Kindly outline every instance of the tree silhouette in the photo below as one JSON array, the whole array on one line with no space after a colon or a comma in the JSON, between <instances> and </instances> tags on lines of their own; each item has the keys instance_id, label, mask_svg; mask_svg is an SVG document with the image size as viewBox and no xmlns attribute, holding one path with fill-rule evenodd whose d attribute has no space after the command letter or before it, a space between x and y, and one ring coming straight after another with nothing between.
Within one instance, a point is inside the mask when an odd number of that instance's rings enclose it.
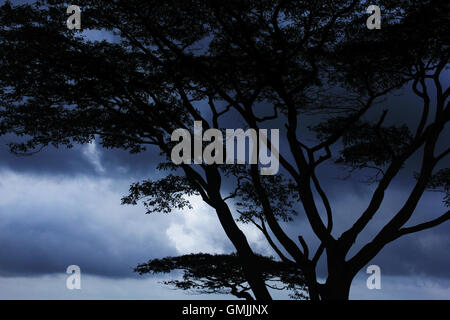
<instances>
[{"instance_id":1,"label":"tree silhouette","mask_svg":"<svg viewBox=\"0 0 450 320\"><path fill-rule=\"evenodd\" d=\"M238 298L249 300L253 300L252 295L248 292L252 289L247 285L247 280L243 273L242 267L236 254L217 254L213 255L200 253L202 254L192 254L175 257L168 257L161 259L153 259L146 263L138 265L134 270L142 275L149 273L168 273L175 270L183 270L183 275L182 280L174 280L164 281L163 283L178 289L187 290L200 294L231 294ZM272 258L256 255L257 260L261 270L263 279L267 286L275 290L289 290L293 292L289 296L297 299L304 298L305 285L304 280L295 265L273 260Z\"/></svg>"},{"instance_id":2,"label":"tree silhouette","mask_svg":"<svg viewBox=\"0 0 450 320\"><path fill-rule=\"evenodd\" d=\"M383 13L382 30L367 30L366 2L362 1L331 1L248 0L84 1L82 9L82 29L103 31L105 40L92 41L83 31L69 30L65 26L67 2L52 0L32 6L13 6L7 3L0 8L0 122L0 134L12 133L23 138L9 145L13 153L30 154L50 145L71 147L74 143L87 143L96 138L104 148L120 148L136 153L151 149L165 157L158 169L171 172L160 180L146 180L132 185L123 202L131 205L143 200L149 210L166 212L190 206L188 196L198 195L214 210L226 234L236 249L243 273L256 299L270 299L263 271L246 237L235 220L234 211L240 221L254 224L284 263L293 264L304 277L310 299L347 299L353 277L388 244L401 236L433 227L450 219L449 211L418 225L406 226L426 189L445 190L448 205L448 170L440 167L449 150L438 146L450 117L448 98L450 90L442 80L449 60L449 37L446 26L449 5L441 1L379 1ZM194 121L201 121L203 128L223 129L239 123L246 128L280 128L281 142L286 142L279 154L281 169L277 176L260 176L257 165L173 164L170 159L172 146L171 133L178 128L192 128ZM317 173L320 168L336 163L369 174L376 187L366 209L359 213L349 208L357 217L353 225L340 235L333 234L333 206ZM350 255L357 238L379 211L388 188L413 156L421 160L409 197L372 240ZM389 106L375 119L369 115L388 94L407 85L423 103L417 125L388 125ZM320 244L316 247L301 235L292 240L279 221L289 221L296 214L304 215ZM325 284L318 283L316 268L322 256L326 257L328 272ZM313 141L302 132L308 127L316 136ZM315 118L315 124L307 125L306 117Z\"/></svg>"}]
</instances>

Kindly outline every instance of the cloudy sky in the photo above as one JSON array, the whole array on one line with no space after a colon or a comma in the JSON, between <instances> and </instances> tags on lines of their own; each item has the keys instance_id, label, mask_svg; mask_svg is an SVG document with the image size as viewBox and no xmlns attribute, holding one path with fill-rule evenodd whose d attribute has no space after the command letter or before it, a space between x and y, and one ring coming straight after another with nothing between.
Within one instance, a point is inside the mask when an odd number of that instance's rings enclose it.
<instances>
[{"instance_id":1,"label":"cloudy sky","mask_svg":"<svg viewBox=\"0 0 450 320\"><path fill-rule=\"evenodd\" d=\"M155 169L157 152L151 150L135 156L119 150L104 150L95 143L67 150L50 148L30 157L18 157L11 154L5 145L12 137L0 137L0 299L7 299L61 299L169 299L224 298L224 296L197 296L170 289L160 283L165 276L147 277L138 276L131 271L137 264L153 258L197 252L221 253L234 251L230 242L226 237L213 212L200 199L192 198L194 210L176 211L170 214L146 214L142 206L122 206L119 199L126 194L131 183L146 178L161 175ZM446 223L436 228L403 238L387 246L370 264L380 265L382 273L382 290L369 290L366 286L367 275L363 269L354 280L350 298L367 299L444 299L450 297L450 224ZM342 180L335 169L325 167L321 174L336 212L336 235L350 225L356 216L367 204L374 186L358 182L358 179ZM378 219L374 220L360 239L360 243L368 240L400 205L412 186L412 179L400 176L389 190ZM444 211L440 193L427 193L422 200L411 223L423 221ZM79 265L82 272L82 290L66 290L66 268L70 265ZM244 224L244 229L255 251L266 254L273 254L256 230ZM293 237L300 232L310 239L312 235L301 214L296 220L285 227ZM283 298L287 295L276 292L274 297ZM324 275L324 263L319 268ZM176 277L180 275L172 274L165 277Z\"/></svg>"},{"instance_id":2,"label":"cloudy sky","mask_svg":"<svg viewBox=\"0 0 450 320\"><path fill-rule=\"evenodd\" d=\"M0 137L0 299L216 299L233 297L220 295L208 296L191 295L165 287L160 281L180 274L141 277L132 272L136 265L149 259L197 252L220 253L232 252L233 248L223 231L213 211L198 198L191 198L194 210L176 211L170 214L146 214L142 206L124 206L119 203L132 182L161 175L156 169L158 151L150 150L142 154L132 155L120 150L104 150L95 143L76 147L70 150L49 148L31 157L18 157L10 154L6 145L13 137ZM380 266L382 274L382 290L369 290L366 286L367 275L363 269L353 281L350 297L356 299L450 299L450 222L432 229L404 237L389 245L370 263ZM358 182L358 179L342 180L343 173L326 166L320 174L335 210L335 235L339 234L351 225L357 215L366 207L375 186ZM406 174L397 179L388 191L380 213L358 240L356 247L371 238L401 205L414 181ZM406 91L400 96L391 98L386 102L394 106L390 121L413 121L418 102ZM441 193L426 193L420 203L411 224L429 220L444 212ZM265 254L273 254L258 232L246 224L242 227L255 251ZM81 290L67 290L66 285L66 267L77 264L81 269ZM296 220L284 227L293 238L301 232L308 240L312 235L301 213ZM448 130L440 145L447 145L450 137ZM273 292L275 298L287 298L286 293ZM321 260L318 274L324 274L324 264ZM414 158L409 166L414 170Z\"/></svg>"}]
</instances>

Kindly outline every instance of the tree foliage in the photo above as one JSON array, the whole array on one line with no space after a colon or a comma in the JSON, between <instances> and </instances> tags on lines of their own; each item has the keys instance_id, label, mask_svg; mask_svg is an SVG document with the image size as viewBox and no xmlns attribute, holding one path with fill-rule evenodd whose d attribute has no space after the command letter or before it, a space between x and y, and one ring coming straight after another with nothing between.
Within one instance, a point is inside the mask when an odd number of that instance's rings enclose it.
<instances>
[{"instance_id":1,"label":"tree foliage","mask_svg":"<svg viewBox=\"0 0 450 320\"><path fill-rule=\"evenodd\" d=\"M177 270L183 271L182 280L173 280L163 281L164 284L175 288L189 291L198 294L231 294L238 298L242 298L248 300L253 300L252 295L248 293L251 289L248 285L245 277L237 254L209 254L199 253L151 260L146 263L140 264L134 270L141 275L148 274L168 273ZM273 258L257 255L257 259L262 271L263 278L267 285L274 290L287 290L291 291L290 297L300 299L304 298L305 283L301 273L294 265L276 261Z\"/></svg>"},{"instance_id":2,"label":"tree foliage","mask_svg":"<svg viewBox=\"0 0 450 320\"><path fill-rule=\"evenodd\" d=\"M214 210L226 234L236 249L243 273L257 299L270 299L262 269L244 234L235 220L254 223L282 262L294 264L303 273L310 299L348 299L350 284L356 273L388 244L401 236L433 227L450 219L448 211L422 224L406 226L426 189L439 187L448 193L448 173L437 170L450 151L439 146L450 118L448 83L443 82L449 61L448 4L444 1L379 1L384 16L381 30L368 30L365 25L366 1L302 0L228 0L149 0L83 1L83 32L65 28L67 2L60 0L50 0L34 5L13 6L8 1L0 9L0 134L15 134L21 139L10 143L11 150L19 154L36 152L49 145L70 147L74 144L96 141L105 148L121 148L133 153L158 150L167 176L159 180L148 179L132 185L123 202L131 205L143 200L149 212L189 208L189 196L198 195ZM171 133L178 128L190 129L194 121L201 121L204 129L213 128L222 129L240 123L243 128L280 128L284 145L280 153L281 172L275 177L260 177L257 164L240 167L204 164L176 166L170 163ZM336 160L352 169L374 170L376 186L365 210L353 213L356 218L353 224L339 236L333 235L333 205L317 173L324 164L333 164ZM410 195L379 232L352 255L348 254L359 236L379 211L388 188L412 157L420 158L419 170ZM389 108L373 117L382 99L398 89L409 87L421 103L417 125L388 124ZM283 228L282 221L288 222L299 214L305 217L320 245L316 247L301 235L294 239ZM326 257L328 274L325 284L319 284L316 273L317 263L322 256ZM316 119L311 127L317 138L305 137L308 115Z\"/></svg>"}]
</instances>

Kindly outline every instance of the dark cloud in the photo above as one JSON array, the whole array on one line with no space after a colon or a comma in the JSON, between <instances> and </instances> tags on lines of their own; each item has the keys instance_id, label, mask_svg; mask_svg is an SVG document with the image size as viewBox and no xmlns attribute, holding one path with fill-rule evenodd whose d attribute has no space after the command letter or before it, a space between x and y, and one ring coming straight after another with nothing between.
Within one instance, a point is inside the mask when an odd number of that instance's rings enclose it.
<instances>
[{"instance_id":1,"label":"dark cloud","mask_svg":"<svg viewBox=\"0 0 450 320\"><path fill-rule=\"evenodd\" d=\"M380 266L386 275L410 276L418 275L428 277L432 277L450 279L450 258L448 254L450 251L450 226L442 225L432 230L428 230L416 235L409 235L390 244L376 257L372 260L370 264L375 264Z\"/></svg>"},{"instance_id":2,"label":"dark cloud","mask_svg":"<svg viewBox=\"0 0 450 320\"><path fill-rule=\"evenodd\" d=\"M111 149L105 149L98 145L95 148L96 155L104 171L99 171L95 164L90 157L88 145L77 145L69 149L64 147L56 148L52 146L48 146L41 151L30 156L16 155L11 153L7 144L15 140L10 137L0 137L0 168L11 170L17 172L33 174L74 176L77 175L96 176L123 177L134 177L137 179L142 179L155 174L156 166L162 159L158 151L152 148L138 154L130 154L127 150Z\"/></svg>"},{"instance_id":3,"label":"dark cloud","mask_svg":"<svg viewBox=\"0 0 450 320\"><path fill-rule=\"evenodd\" d=\"M216 220L214 212L210 212L210 220L189 221L179 216L170 217L159 215L144 217L143 207L129 208L120 206L120 197L126 194L129 183L142 179L159 177L163 174L156 171L156 166L161 160L158 149L151 148L140 154L131 154L123 150L106 150L97 145L93 150L86 145L70 149L49 147L31 157L18 157L11 154L5 145L9 140L7 136L0 139L0 156L1 188L10 192L9 196L17 200L4 203L7 198L4 194L0 200L0 276L32 276L64 272L68 265L77 264L88 274L117 278L133 277L132 267L151 258L192 252L197 250L212 251L218 248L223 251L233 251L230 243L218 229L209 229L210 224ZM450 248L450 223L437 228L402 238L388 245L370 264L379 264L386 275L450 278L448 253ZM321 166L319 175L335 209L335 237L348 228L367 205L375 186L360 182L368 172L356 173L348 180L342 179L346 174L341 166ZM420 158L420 151L411 160L387 194L384 207L374 221L357 240L356 249L371 239L387 219L395 213L414 181L412 174L417 171ZM382 103L392 107L390 123L414 125L419 113L418 101L410 93L399 97L394 96ZM439 194L424 197L411 223L420 223L443 210ZM315 238L300 208L298 217L294 223L284 225L288 233L295 240L300 233L308 240ZM258 244L258 238L250 236L254 247L260 252L271 252L267 248ZM322 260L319 269L319 275L326 276L326 267ZM375 120L383 108L381 104L377 112L367 116ZM95 185L101 179L110 179L110 185ZM306 141L313 141L313 135L305 132L302 136ZM288 146L286 140L281 140L281 150L287 152ZM448 145L448 132L441 142L443 146ZM20 194L31 180L36 185L25 188L27 192ZM57 191L58 180L62 185L63 194ZM241 126L230 119L230 128ZM195 215L200 213L194 209L190 214ZM87 189L80 180L90 185ZM225 190L233 187L226 183Z\"/></svg>"},{"instance_id":4,"label":"dark cloud","mask_svg":"<svg viewBox=\"0 0 450 320\"><path fill-rule=\"evenodd\" d=\"M75 264L80 266L85 273L111 277L133 277L132 269L139 263L153 258L177 253L166 232L175 218L161 215L146 216L142 207L128 207L119 205L122 187L116 186L116 182L125 186L124 181L111 180L99 181L95 179L81 178L62 180L55 178L50 179L40 176L31 177L2 171L0 211L0 275L9 276L59 273L70 265Z\"/></svg>"}]
</instances>

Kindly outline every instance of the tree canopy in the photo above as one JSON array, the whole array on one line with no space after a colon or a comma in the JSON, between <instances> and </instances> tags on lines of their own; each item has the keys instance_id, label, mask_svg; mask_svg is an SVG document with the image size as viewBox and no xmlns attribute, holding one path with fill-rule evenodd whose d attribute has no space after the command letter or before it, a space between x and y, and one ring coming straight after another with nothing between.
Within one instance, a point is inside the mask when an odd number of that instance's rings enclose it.
<instances>
[{"instance_id":1,"label":"tree canopy","mask_svg":"<svg viewBox=\"0 0 450 320\"><path fill-rule=\"evenodd\" d=\"M248 286L246 277L245 277L237 254L207 254L199 253L151 260L146 263L140 264L134 270L141 275L147 274L168 273L175 270L183 270L182 280L170 280L162 282L166 285L174 287L178 289L185 290L199 294L231 294L238 298L249 300L253 300L252 295L248 292L252 289ZM267 286L274 290L291 290L290 296L297 299L305 298L305 283L301 274L294 265L274 260L273 258L257 255L258 264L261 269L263 279Z\"/></svg>"},{"instance_id":2,"label":"tree canopy","mask_svg":"<svg viewBox=\"0 0 450 320\"><path fill-rule=\"evenodd\" d=\"M441 224L450 218L449 212L439 213L423 224L406 226L424 192L431 188L448 192L448 174L440 168L450 149L438 147L450 118L448 83L443 82L449 59L448 4L441 1L380 1L383 17L381 30L367 30L366 1L240 0L84 1L82 5L82 31L70 30L65 26L67 2L60 0L50 0L31 5L13 6L8 2L0 7L0 134L13 134L21 138L10 143L11 151L20 154L34 153L50 145L67 147L95 140L105 148L119 148L135 153L146 151L161 155L160 169L167 173L162 179L148 179L133 185L122 203L133 204L143 200L150 212L166 212L189 207L189 196L198 195L214 210L226 234L236 249L243 272L256 299L271 299L259 261L236 221L252 223L260 230L281 261L295 265L304 278L310 299L346 299L353 277L389 243L402 236ZM190 129L195 121L200 121L205 129L234 127L239 123L244 129L279 128L283 145L279 156L281 170L277 176L260 176L257 165L173 164L170 157L174 143L170 136L175 129ZM336 162L351 169L368 171L376 186L365 211L354 212L355 222L339 236L333 235L333 206L317 173L324 165ZM379 211L388 188L413 156L421 158L410 194L379 232L353 255L349 253L358 237ZM422 103L416 125L388 124L390 109L378 110L383 98L398 89L409 87ZM300 214L305 217L319 245L315 246L301 235L294 239L283 229L281 221L288 221ZM316 268L321 256L326 256L328 275L325 284L318 283ZM308 128L316 137L305 139L304 130L308 130L307 117L314 117L315 123ZM100 40L93 40L92 31L102 35ZM367 116L372 111L378 112L376 118Z\"/></svg>"}]
</instances>

